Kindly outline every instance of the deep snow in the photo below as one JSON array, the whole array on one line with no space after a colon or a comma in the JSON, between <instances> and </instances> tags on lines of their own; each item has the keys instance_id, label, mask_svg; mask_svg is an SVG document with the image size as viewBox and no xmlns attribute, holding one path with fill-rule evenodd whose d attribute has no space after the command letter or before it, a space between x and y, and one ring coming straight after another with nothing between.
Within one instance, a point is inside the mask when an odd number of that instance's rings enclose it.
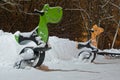
<instances>
[{"instance_id":1,"label":"deep snow","mask_svg":"<svg viewBox=\"0 0 120 80\"><path fill-rule=\"evenodd\" d=\"M51 36L49 40L49 43L52 48L51 50L47 51L44 63L42 63L46 65L51 69L55 69L59 71L55 71L47 72L35 69L30 67L26 67L25 69L17 69L13 68L13 65L16 60L18 57L18 52L24 47L20 45L15 41L13 34L0 31L0 80L41 80L63 80L120 80L119 73L120 75L120 59L109 59L111 60L106 59L102 56L97 56L97 57L95 61L96 62L98 63L96 64L86 62L82 62L77 56L79 52L79 51L76 47L77 43L68 39L59 38L54 36ZM28 45L33 45L33 43L32 43Z\"/></svg>"}]
</instances>

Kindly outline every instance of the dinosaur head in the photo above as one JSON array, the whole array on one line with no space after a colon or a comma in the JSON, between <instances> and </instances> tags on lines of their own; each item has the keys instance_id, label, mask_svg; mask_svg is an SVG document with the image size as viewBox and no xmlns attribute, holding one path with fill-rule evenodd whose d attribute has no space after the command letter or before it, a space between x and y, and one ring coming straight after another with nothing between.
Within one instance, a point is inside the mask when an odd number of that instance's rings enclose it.
<instances>
[{"instance_id":1,"label":"dinosaur head","mask_svg":"<svg viewBox=\"0 0 120 80\"><path fill-rule=\"evenodd\" d=\"M43 16L45 16L47 24L48 23L57 23L61 20L63 12L62 13L62 8L58 6L54 7L50 7L48 4L45 4L42 10L44 12Z\"/></svg>"}]
</instances>

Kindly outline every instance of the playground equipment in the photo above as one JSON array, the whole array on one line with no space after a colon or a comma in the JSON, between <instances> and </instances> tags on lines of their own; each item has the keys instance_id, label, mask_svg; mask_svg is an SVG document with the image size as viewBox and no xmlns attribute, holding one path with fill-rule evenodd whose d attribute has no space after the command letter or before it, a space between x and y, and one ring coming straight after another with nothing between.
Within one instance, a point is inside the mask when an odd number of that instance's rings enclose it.
<instances>
[{"instance_id":1,"label":"playground equipment","mask_svg":"<svg viewBox=\"0 0 120 80\"><path fill-rule=\"evenodd\" d=\"M90 62L94 62L95 59L97 54L102 55L107 55L111 57L118 58L120 57L120 52L119 51L115 52L114 53L112 48L112 51L108 50L101 50L97 48L97 37L105 30L103 28L99 27L96 25L95 24L91 30L91 39L90 40L86 42L81 42L83 43L79 42L77 46L79 47L77 48L81 50L80 51L78 55L80 58L82 55L82 60L90 60Z\"/></svg>"},{"instance_id":2,"label":"playground equipment","mask_svg":"<svg viewBox=\"0 0 120 80\"><path fill-rule=\"evenodd\" d=\"M38 26L39 27L36 27L33 31L26 33L19 33L15 34L15 38L17 42L21 45L26 45L32 41L37 45L35 46L27 46L23 48L19 54L20 59L17 61L16 62L14 66L17 68L25 68L22 66L24 63L33 67L37 67L41 65L43 63L45 56L45 52L51 48L51 47L48 46L49 33L48 30L47 24L50 23L57 23L61 20L63 12L61 7L57 6L55 7L51 7L47 4L46 3L41 11L40 11L36 9L34 11L35 15L36 13L40 15L40 20Z\"/></svg>"},{"instance_id":3,"label":"playground equipment","mask_svg":"<svg viewBox=\"0 0 120 80\"><path fill-rule=\"evenodd\" d=\"M91 44L95 46L96 48L97 46L97 38L103 31L104 33L104 29L100 27L96 26L98 25L93 25L93 29L92 27L91 31L92 29L91 34Z\"/></svg>"},{"instance_id":4,"label":"playground equipment","mask_svg":"<svg viewBox=\"0 0 120 80\"><path fill-rule=\"evenodd\" d=\"M93 25L93 27L90 31L91 33L91 37L89 41L80 43L79 41L78 45L78 49L80 49L80 51L78 55L80 58L82 55L82 60L90 60L90 62L93 62L95 60L96 56L97 52L98 54L97 43L97 37L105 30L103 28L96 26L98 25Z\"/></svg>"},{"instance_id":5,"label":"playground equipment","mask_svg":"<svg viewBox=\"0 0 120 80\"><path fill-rule=\"evenodd\" d=\"M78 45L78 49L80 49L80 51L78 55L79 58L80 56L81 60L85 61L83 60L85 60L89 62L94 62L94 61L96 57L96 53L97 55L98 49L94 46L92 44L90 39L89 41L85 42L79 42Z\"/></svg>"}]
</instances>

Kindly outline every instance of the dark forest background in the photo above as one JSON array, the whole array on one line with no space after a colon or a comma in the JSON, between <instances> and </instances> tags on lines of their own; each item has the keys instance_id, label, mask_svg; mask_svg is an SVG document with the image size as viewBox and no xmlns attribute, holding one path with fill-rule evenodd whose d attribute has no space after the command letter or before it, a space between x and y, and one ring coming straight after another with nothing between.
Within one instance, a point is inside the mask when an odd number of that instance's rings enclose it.
<instances>
[{"instance_id":1,"label":"dark forest background","mask_svg":"<svg viewBox=\"0 0 120 80\"><path fill-rule=\"evenodd\" d=\"M90 35L88 30L91 29L94 24L96 24L101 27L104 28L104 32L98 37L98 46L100 49L113 48L120 48L120 6L120 0L0 0L0 29L5 30L3 31L11 32L13 33L17 31L26 32L33 30L38 24L39 20L39 16L34 14L33 13L33 12L35 8L41 10L44 4L48 3L51 6L61 6L63 9L63 17L61 21L57 24L48 24L49 28L49 32L50 36L57 36L61 38L69 38L70 40L79 41L86 41L88 40ZM117 34L117 36L115 40L115 44L113 45L112 46L115 34Z\"/></svg>"}]
</instances>

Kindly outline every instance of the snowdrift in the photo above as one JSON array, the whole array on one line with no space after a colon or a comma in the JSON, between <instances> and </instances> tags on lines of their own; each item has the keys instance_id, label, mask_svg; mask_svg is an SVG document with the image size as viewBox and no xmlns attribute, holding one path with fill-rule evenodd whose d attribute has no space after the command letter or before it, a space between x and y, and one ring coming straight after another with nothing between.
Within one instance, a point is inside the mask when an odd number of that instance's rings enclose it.
<instances>
[{"instance_id":1,"label":"snowdrift","mask_svg":"<svg viewBox=\"0 0 120 80\"><path fill-rule=\"evenodd\" d=\"M64 39L53 36L49 38L49 43L52 48L51 50L47 51L44 63L42 63L46 65L51 69L53 69L57 71L45 72L41 71L30 67L28 67L25 69L14 69L13 67L15 61L16 61L19 51L25 46L20 45L16 42L13 34L4 32L0 30L0 80L35 80L33 79L40 80L61 80L100 80L119 80L120 68L120 61L119 59L107 60L102 56L97 56L96 60L94 61L98 62L98 64L86 63L82 63L77 56L79 52L79 51L76 47L76 42L72 41L71 41L68 39ZM34 43L31 43L27 45L34 45ZM106 78L105 76L106 74Z\"/></svg>"},{"instance_id":2,"label":"snowdrift","mask_svg":"<svg viewBox=\"0 0 120 80\"><path fill-rule=\"evenodd\" d=\"M65 60L70 60L76 58L79 52L79 51L76 47L77 43L73 41L71 41L68 39L64 39L53 36L49 38L49 44L52 48L51 50L47 51L45 59L45 61L50 61ZM0 66L4 67L7 66L12 67L17 58L18 54L21 50L24 45L19 45L15 40L15 38L13 34L4 32L2 31L0 31ZM35 44L31 42L32 43L27 44L30 46L31 45L35 45Z\"/></svg>"}]
</instances>

